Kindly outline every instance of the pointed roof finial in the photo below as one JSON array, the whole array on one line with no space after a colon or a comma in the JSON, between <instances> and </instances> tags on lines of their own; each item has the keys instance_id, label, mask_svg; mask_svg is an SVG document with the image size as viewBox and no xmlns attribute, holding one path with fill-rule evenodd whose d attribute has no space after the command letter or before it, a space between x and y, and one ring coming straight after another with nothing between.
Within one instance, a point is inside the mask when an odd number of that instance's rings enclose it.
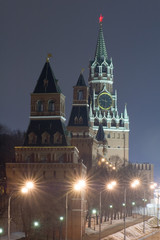
<instances>
[{"instance_id":1,"label":"pointed roof finial","mask_svg":"<svg viewBox=\"0 0 160 240\"><path fill-rule=\"evenodd\" d=\"M84 68L82 68L80 75L77 82L76 86L86 86L86 85L83 75Z\"/></svg>"},{"instance_id":2,"label":"pointed roof finial","mask_svg":"<svg viewBox=\"0 0 160 240\"><path fill-rule=\"evenodd\" d=\"M127 107L127 103L125 103L124 116L124 118L128 119L126 118L128 118Z\"/></svg>"},{"instance_id":3,"label":"pointed roof finial","mask_svg":"<svg viewBox=\"0 0 160 240\"><path fill-rule=\"evenodd\" d=\"M100 14L99 21L99 23L102 23L104 16L103 18L102 14Z\"/></svg>"},{"instance_id":4,"label":"pointed roof finial","mask_svg":"<svg viewBox=\"0 0 160 240\"><path fill-rule=\"evenodd\" d=\"M49 62L49 61L52 56L52 54L50 53L48 53L46 61Z\"/></svg>"},{"instance_id":5,"label":"pointed roof finial","mask_svg":"<svg viewBox=\"0 0 160 240\"><path fill-rule=\"evenodd\" d=\"M81 70L81 73L82 75L85 69L83 67Z\"/></svg>"},{"instance_id":6,"label":"pointed roof finial","mask_svg":"<svg viewBox=\"0 0 160 240\"><path fill-rule=\"evenodd\" d=\"M99 20L100 25L98 37L97 43L96 47L95 58L98 62L100 60L102 61L107 60L107 53L104 39L102 25L103 17L104 16L100 15Z\"/></svg>"}]
</instances>

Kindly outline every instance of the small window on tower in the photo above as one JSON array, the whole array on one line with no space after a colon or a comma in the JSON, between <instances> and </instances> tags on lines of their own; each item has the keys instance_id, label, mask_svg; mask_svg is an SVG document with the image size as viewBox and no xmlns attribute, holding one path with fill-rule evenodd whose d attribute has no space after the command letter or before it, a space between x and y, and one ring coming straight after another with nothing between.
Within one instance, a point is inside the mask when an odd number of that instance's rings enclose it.
<instances>
[{"instance_id":1,"label":"small window on tower","mask_svg":"<svg viewBox=\"0 0 160 240\"><path fill-rule=\"evenodd\" d=\"M39 112L43 112L43 105L42 101L38 101L37 104L37 111Z\"/></svg>"},{"instance_id":2,"label":"small window on tower","mask_svg":"<svg viewBox=\"0 0 160 240\"><path fill-rule=\"evenodd\" d=\"M97 119L95 119L94 124L95 126L99 126L99 120Z\"/></svg>"},{"instance_id":3,"label":"small window on tower","mask_svg":"<svg viewBox=\"0 0 160 240\"><path fill-rule=\"evenodd\" d=\"M103 119L102 124L103 126L107 126L107 121Z\"/></svg>"},{"instance_id":4,"label":"small window on tower","mask_svg":"<svg viewBox=\"0 0 160 240\"><path fill-rule=\"evenodd\" d=\"M53 112L55 109L55 105L53 100L50 100L48 104L48 111Z\"/></svg>"},{"instance_id":5,"label":"small window on tower","mask_svg":"<svg viewBox=\"0 0 160 240\"><path fill-rule=\"evenodd\" d=\"M120 128L121 127L124 127L124 121L121 119L119 123Z\"/></svg>"},{"instance_id":6,"label":"small window on tower","mask_svg":"<svg viewBox=\"0 0 160 240\"><path fill-rule=\"evenodd\" d=\"M83 100L83 92L84 91L80 90L78 92L78 100Z\"/></svg>"},{"instance_id":7,"label":"small window on tower","mask_svg":"<svg viewBox=\"0 0 160 240\"><path fill-rule=\"evenodd\" d=\"M62 144L62 134L58 132L56 132L53 136L53 143L56 144Z\"/></svg>"},{"instance_id":8,"label":"small window on tower","mask_svg":"<svg viewBox=\"0 0 160 240\"><path fill-rule=\"evenodd\" d=\"M34 132L32 132L28 134L28 144L32 144L30 145L35 144L36 144L37 140L37 137Z\"/></svg>"},{"instance_id":9,"label":"small window on tower","mask_svg":"<svg viewBox=\"0 0 160 240\"><path fill-rule=\"evenodd\" d=\"M78 120L77 115L74 119L74 124L78 124Z\"/></svg>"},{"instance_id":10,"label":"small window on tower","mask_svg":"<svg viewBox=\"0 0 160 240\"><path fill-rule=\"evenodd\" d=\"M49 144L50 142L50 137L49 133L45 132L41 135L42 137L42 144Z\"/></svg>"},{"instance_id":11,"label":"small window on tower","mask_svg":"<svg viewBox=\"0 0 160 240\"><path fill-rule=\"evenodd\" d=\"M112 127L116 127L116 122L113 118L111 124Z\"/></svg>"},{"instance_id":12,"label":"small window on tower","mask_svg":"<svg viewBox=\"0 0 160 240\"><path fill-rule=\"evenodd\" d=\"M79 119L79 124L83 124L83 118L81 116Z\"/></svg>"}]
</instances>

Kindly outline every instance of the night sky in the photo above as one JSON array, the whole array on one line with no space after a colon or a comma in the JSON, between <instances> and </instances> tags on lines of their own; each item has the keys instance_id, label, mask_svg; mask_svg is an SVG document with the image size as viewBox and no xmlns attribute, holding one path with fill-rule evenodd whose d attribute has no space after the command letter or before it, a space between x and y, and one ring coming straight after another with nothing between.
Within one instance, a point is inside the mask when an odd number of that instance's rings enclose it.
<instances>
[{"instance_id":1,"label":"night sky","mask_svg":"<svg viewBox=\"0 0 160 240\"><path fill-rule=\"evenodd\" d=\"M84 75L86 82L88 81L88 70L89 60L93 59L95 51L99 27L98 19L100 14L104 15L103 24L103 31L109 58L112 57L114 66L114 87L118 92L118 105L119 113L123 112L125 103L127 103L127 107L130 120L130 162L148 162L154 164L155 172L155 180L160 181L159 151L160 145L159 135L160 133L160 110L159 106L160 100L160 20L160 0L154 0L66 0L16 0L12 1L6 0L0 0L0 114L0 123L14 130L26 130L29 123L30 105L30 94L33 90L45 62L47 54L51 53L53 56L50 63L64 95L66 96L66 111L67 123L69 118L72 102L73 87L76 83L82 68L85 68Z\"/></svg>"}]
</instances>

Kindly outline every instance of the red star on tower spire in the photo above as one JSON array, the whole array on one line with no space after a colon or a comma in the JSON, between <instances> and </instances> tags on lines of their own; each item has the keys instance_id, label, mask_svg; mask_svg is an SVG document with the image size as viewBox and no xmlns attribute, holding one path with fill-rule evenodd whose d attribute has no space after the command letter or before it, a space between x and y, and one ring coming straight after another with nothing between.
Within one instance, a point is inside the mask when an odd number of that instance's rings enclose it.
<instances>
[{"instance_id":1,"label":"red star on tower spire","mask_svg":"<svg viewBox=\"0 0 160 240\"><path fill-rule=\"evenodd\" d=\"M99 22L100 23L102 23L103 19L102 13L101 15L100 13Z\"/></svg>"}]
</instances>

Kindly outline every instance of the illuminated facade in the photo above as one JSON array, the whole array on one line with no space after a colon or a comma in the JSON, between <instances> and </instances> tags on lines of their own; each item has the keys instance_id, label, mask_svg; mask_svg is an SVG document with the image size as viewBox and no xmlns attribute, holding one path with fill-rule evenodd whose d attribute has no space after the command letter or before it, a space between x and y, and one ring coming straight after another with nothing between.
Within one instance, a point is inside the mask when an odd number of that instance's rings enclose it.
<instances>
[{"instance_id":1,"label":"illuminated facade","mask_svg":"<svg viewBox=\"0 0 160 240\"><path fill-rule=\"evenodd\" d=\"M113 64L112 59L109 59L108 56L104 39L102 25L102 21L103 17L101 16L99 20L99 31L95 54L94 59L89 64L89 77L88 81L89 87L86 86L82 73L81 73L76 86L74 87L73 102L71 114L68 126L68 130L71 132L72 140L72 145L77 146L80 152L80 156L88 167L94 167L97 163L99 155L103 156L115 166L118 167L129 162L129 117L127 111L127 106L125 105L123 113L119 114L117 100L117 91L113 92Z\"/></svg>"}]
</instances>

